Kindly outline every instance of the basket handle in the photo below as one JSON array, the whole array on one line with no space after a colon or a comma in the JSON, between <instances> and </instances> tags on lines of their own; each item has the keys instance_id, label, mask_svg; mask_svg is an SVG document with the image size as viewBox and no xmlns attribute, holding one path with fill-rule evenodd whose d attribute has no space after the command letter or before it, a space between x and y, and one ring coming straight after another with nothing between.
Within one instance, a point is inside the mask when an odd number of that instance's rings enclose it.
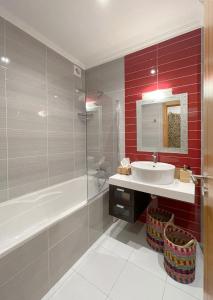
<instances>
[{"instance_id":1,"label":"basket handle","mask_svg":"<svg viewBox=\"0 0 213 300\"><path fill-rule=\"evenodd\" d=\"M188 247L192 246L195 242L195 240L193 239L189 241L184 247Z\"/></svg>"},{"instance_id":2,"label":"basket handle","mask_svg":"<svg viewBox=\"0 0 213 300\"><path fill-rule=\"evenodd\" d=\"M172 222L174 218L171 218L173 219L169 221L166 225L164 229L163 235L165 239L166 236L166 232L167 228L171 225L175 226Z\"/></svg>"},{"instance_id":3,"label":"basket handle","mask_svg":"<svg viewBox=\"0 0 213 300\"><path fill-rule=\"evenodd\" d=\"M196 240L195 239L191 239L186 245L182 246L179 247L184 248L186 248L192 246L194 244L196 244ZM180 228L170 222L167 222L169 223L165 226L164 231L164 238L167 238L166 233L167 227L172 225L173 227L178 228Z\"/></svg>"},{"instance_id":4,"label":"basket handle","mask_svg":"<svg viewBox=\"0 0 213 300\"><path fill-rule=\"evenodd\" d=\"M174 222L174 219L175 215L173 213L171 217L172 218L168 221L168 225L171 224L175 223Z\"/></svg>"},{"instance_id":5,"label":"basket handle","mask_svg":"<svg viewBox=\"0 0 213 300\"><path fill-rule=\"evenodd\" d=\"M164 232L163 233L165 237L165 234L167 227L171 225L175 226L174 223L174 217L175 217L173 213L170 219L167 223L164 229Z\"/></svg>"}]
</instances>

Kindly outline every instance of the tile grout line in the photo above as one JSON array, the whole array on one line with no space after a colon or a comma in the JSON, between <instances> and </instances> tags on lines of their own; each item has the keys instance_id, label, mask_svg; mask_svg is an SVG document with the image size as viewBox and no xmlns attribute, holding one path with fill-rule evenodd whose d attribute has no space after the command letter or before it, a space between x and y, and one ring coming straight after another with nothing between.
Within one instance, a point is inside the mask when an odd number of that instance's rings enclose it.
<instances>
[{"instance_id":1,"label":"tile grout line","mask_svg":"<svg viewBox=\"0 0 213 300\"><path fill-rule=\"evenodd\" d=\"M49 250L51 250L56 247L62 242L65 240L76 231L82 227L83 229L84 227L84 225L82 224L80 224L73 229L67 234L62 238L56 242L56 243L51 246L49 246ZM67 217L63 218L66 219L66 218ZM84 208L83 206L82 208ZM86 205L85 206L86 208Z\"/></svg>"},{"instance_id":2,"label":"tile grout line","mask_svg":"<svg viewBox=\"0 0 213 300\"><path fill-rule=\"evenodd\" d=\"M49 290L43 297L44 297L45 300L48 300L53 298L56 293L60 290L62 290L65 285L70 278L71 278L74 273L74 272L71 267ZM43 298L41 299L42 300Z\"/></svg>"},{"instance_id":3,"label":"tile grout line","mask_svg":"<svg viewBox=\"0 0 213 300\"><path fill-rule=\"evenodd\" d=\"M177 289L183 293L197 300L204 300L200 298L195 296L188 292L184 290L178 285L173 284L168 282L169 281L166 281L166 284L172 286L172 287ZM168 279L169 276L167 276L167 279Z\"/></svg>"},{"instance_id":4,"label":"tile grout line","mask_svg":"<svg viewBox=\"0 0 213 300\"><path fill-rule=\"evenodd\" d=\"M173 69L173 68L167 71L164 71L160 73L163 74L175 71L176 70L182 70L182 69L191 67L200 66L200 63L191 63L193 64L188 64L187 66L176 68L178 69ZM137 71L129 73L127 73L127 77L129 75L134 75L132 74L138 73L143 71L147 71L150 70L150 66L149 68L141 69ZM151 77L150 75L146 75L148 76L138 77L138 79L139 79ZM125 79L126 82L128 82L136 79ZM158 65L161 66L163 65ZM195 56L197 56L196 54Z\"/></svg>"},{"instance_id":5,"label":"tile grout line","mask_svg":"<svg viewBox=\"0 0 213 300\"><path fill-rule=\"evenodd\" d=\"M48 50L46 46L45 47L45 78L46 96L46 145L47 149L46 150L47 168L47 185L50 186L50 178L49 161L49 127L49 99L48 82L48 78L47 73L48 69L47 68L47 64Z\"/></svg>"},{"instance_id":6,"label":"tile grout line","mask_svg":"<svg viewBox=\"0 0 213 300\"><path fill-rule=\"evenodd\" d=\"M164 297L167 284L167 280L168 274L164 283L164 288L162 298L162 300L164 300Z\"/></svg>"},{"instance_id":7,"label":"tile grout line","mask_svg":"<svg viewBox=\"0 0 213 300\"><path fill-rule=\"evenodd\" d=\"M41 129L31 129L33 130L29 129L17 128L8 127L8 129L12 131L24 132L28 132L39 133L44 131ZM71 130L51 130L48 132L53 133L68 133L66 134L70 133L68 134L75 133ZM79 133L81 132L76 131ZM48 93L49 95L49 92Z\"/></svg>"},{"instance_id":8,"label":"tile grout line","mask_svg":"<svg viewBox=\"0 0 213 300\"><path fill-rule=\"evenodd\" d=\"M9 160L14 160L26 158L41 158L46 157L46 156L45 152L43 155L35 155L25 156L9 157ZM56 155L70 154L74 154L74 152L70 152L71 151L67 152L55 152L51 154L50 153L50 157L52 155L58 156ZM77 153L82 153L85 151L80 151Z\"/></svg>"},{"instance_id":9,"label":"tile grout line","mask_svg":"<svg viewBox=\"0 0 213 300\"><path fill-rule=\"evenodd\" d=\"M187 75L179 76L175 77L171 77L167 80L172 80L188 77L195 75L199 75L202 73L199 71L195 72L193 72ZM126 83L130 83L138 80L142 80L143 79L152 77L154 75L148 75L150 76L141 77L137 77L137 78L126 81ZM160 73L161 76L162 74L174 71L179 70L186 68L186 67L183 68L175 69L171 71L165 72ZM187 66L189 67L194 66L196 65L190 65L192 66ZM160 82L163 81L165 80L160 80ZM137 86L134 86L130 88L136 87ZM159 77L158 75L157 77Z\"/></svg>"},{"instance_id":10,"label":"tile grout line","mask_svg":"<svg viewBox=\"0 0 213 300\"><path fill-rule=\"evenodd\" d=\"M44 255L47 254L48 250L43 251L39 256L38 256L26 265L26 266L16 273L2 284L1 283L0 288L4 287L6 285L17 277L25 271L36 262Z\"/></svg>"},{"instance_id":11,"label":"tile grout line","mask_svg":"<svg viewBox=\"0 0 213 300\"><path fill-rule=\"evenodd\" d=\"M8 68L5 68L4 77L4 94L5 102L6 118L5 122L6 130L5 128L6 140L6 146L7 150L6 152L6 156L7 164L6 162L7 168L7 200L11 199L10 198L9 178L9 157L8 140L8 107L7 90L7 72ZM6 55L6 23L4 19L3 24L3 34L4 52L5 57Z\"/></svg>"},{"instance_id":12,"label":"tile grout line","mask_svg":"<svg viewBox=\"0 0 213 300\"><path fill-rule=\"evenodd\" d=\"M120 273L115 281L112 286L109 293L105 294L107 295L107 299L108 299L112 290L119 279L124 271L129 261L129 256L130 258L131 252L128 257L128 258L125 259L124 257L121 257L116 253L112 250L110 250L102 245L100 244L98 244L97 247L101 247L108 251L126 261L125 262L125 263ZM104 235L108 238L110 237L104 234L102 235ZM91 250L93 251L98 248L94 248L94 249ZM133 249L132 253L134 251ZM101 241L100 242L101 244Z\"/></svg>"},{"instance_id":13,"label":"tile grout line","mask_svg":"<svg viewBox=\"0 0 213 300\"><path fill-rule=\"evenodd\" d=\"M131 261L128 261L129 263L141 270L148 273L148 274L153 276L159 280L161 280L163 282L167 282L167 275L165 279L164 279L161 277L157 275L153 272L148 270L148 269L142 267Z\"/></svg>"},{"instance_id":14,"label":"tile grout line","mask_svg":"<svg viewBox=\"0 0 213 300\"><path fill-rule=\"evenodd\" d=\"M48 275L48 289L50 289L50 246L49 248L50 242L50 238L49 234L50 228L47 228L47 259Z\"/></svg>"},{"instance_id":15,"label":"tile grout line","mask_svg":"<svg viewBox=\"0 0 213 300\"><path fill-rule=\"evenodd\" d=\"M101 289L89 280L82 274L76 269L73 269L73 271L84 279L89 283L91 284L99 290L106 296L108 297L111 291L112 288L111 287L110 292L108 293L107 293ZM121 269L121 273L117 276L120 277L120 275L123 271L127 263L127 260L125 259L121 258L124 260L125 260L125 264L122 270ZM115 255L115 254L115 253L103 247L104 246L97 245L98 248L99 246L103 248L114 255ZM96 248L93 249L93 247L90 251L94 253L95 253L95 250ZM119 256L116 254L116 255L118 258ZM116 283L118 278L115 281ZM112 287L115 285L113 283L113 286Z\"/></svg>"},{"instance_id":16,"label":"tile grout line","mask_svg":"<svg viewBox=\"0 0 213 300\"><path fill-rule=\"evenodd\" d=\"M77 170L76 165L76 159L77 155L76 150L76 134L77 132L75 130L75 126L76 128L75 123L76 125L75 119L76 115L75 117L76 111L76 94L75 90L76 80L74 76L74 91L72 92L73 94L73 101L72 108L74 116L73 115L72 122L72 127L73 131L72 129L73 135L73 151L74 165L73 163L74 167L74 174L76 175Z\"/></svg>"},{"instance_id":17,"label":"tile grout line","mask_svg":"<svg viewBox=\"0 0 213 300\"><path fill-rule=\"evenodd\" d=\"M84 280L95 288L105 296L108 297L108 294L106 293L96 285L90 281L80 273L76 270L74 268L73 271L76 275L80 276L83 280Z\"/></svg>"},{"instance_id":18,"label":"tile grout line","mask_svg":"<svg viewBox=\"0 0 213 300\"><path fill-rule=\"evenodd\" d=\"M124 272L127 266L128 262L128 260L126 260L124 265L120 273L115 281L112 286L110 290L110 291L107 296L109 297L112 291L116 284L119 280L121 276Z\"/></svg>"}]
</instances>

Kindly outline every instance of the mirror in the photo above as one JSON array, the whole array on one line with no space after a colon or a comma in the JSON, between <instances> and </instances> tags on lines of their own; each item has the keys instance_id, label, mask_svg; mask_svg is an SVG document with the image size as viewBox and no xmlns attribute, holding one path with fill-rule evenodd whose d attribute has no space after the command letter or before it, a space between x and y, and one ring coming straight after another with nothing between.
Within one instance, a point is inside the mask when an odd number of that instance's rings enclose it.
<instances>
[{"instance_id":1,"label":"mirror","mask_svg":"<svg viewBox=\"0 0 213 300\"><path fill-rule=\"evenodd\" d=\"M163 152L188 153L188 94L167 95L159 97L158 98L156 93L150 93L151 97L143 97L143 100L136 101L137 111L137 151Z\"/></svg>"}]
</instances>

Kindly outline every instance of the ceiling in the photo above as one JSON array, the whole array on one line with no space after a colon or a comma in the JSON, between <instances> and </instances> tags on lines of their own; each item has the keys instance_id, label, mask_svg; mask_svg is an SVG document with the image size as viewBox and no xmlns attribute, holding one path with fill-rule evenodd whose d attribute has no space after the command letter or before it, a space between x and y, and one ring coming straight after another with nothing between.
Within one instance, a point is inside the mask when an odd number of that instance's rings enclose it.
<instances>
[{"instance_id":1,"label":"ceiling","mask_svg":"<svg viewBox=\"0 0 213 300\"><path fill-rule=\"evenodd\" d=\"M44 0L0 0L0 14L7 19L77 64L84 68L88 68L114 59L143 48L155 43L199 27L202 23L203 11L203 4L198 0Z\"/></svg>"}]
</instances>

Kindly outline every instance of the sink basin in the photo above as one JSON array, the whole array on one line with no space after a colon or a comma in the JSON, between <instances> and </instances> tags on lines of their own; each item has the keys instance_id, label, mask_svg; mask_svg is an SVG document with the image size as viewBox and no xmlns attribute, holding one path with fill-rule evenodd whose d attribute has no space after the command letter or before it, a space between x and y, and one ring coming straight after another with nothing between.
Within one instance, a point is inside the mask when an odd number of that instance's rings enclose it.
<instances>
[{"instance_id":1,"label":"sink basin","mask_svg":"<svg viewBox=\"0 0 213 300\"><path fill-rule=\"evenodd\" d=\"M158 162L159 163L154 163L150 161L137 161L132 163L131 162L132 173L133 179L141 181L147 183L161 185L165 185L170 184L174 182L175 168L175 166L170 164Z\"/></svg>"}]
</instances>

